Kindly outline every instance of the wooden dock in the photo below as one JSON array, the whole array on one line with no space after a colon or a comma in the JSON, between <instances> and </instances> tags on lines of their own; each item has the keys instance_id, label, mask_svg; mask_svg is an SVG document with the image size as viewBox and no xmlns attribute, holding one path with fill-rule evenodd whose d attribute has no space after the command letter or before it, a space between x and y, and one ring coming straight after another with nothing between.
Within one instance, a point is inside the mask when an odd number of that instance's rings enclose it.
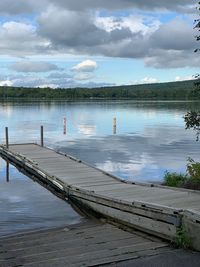
<instances>
[{"instance_id":1,"label":"wooden dock","mask_svg":"<svg viewBox=\"0 0 200 267\"><path fill-rule=\"evenodd\" d=\"M170 188L148 184L144 184L128 183L117 178L68 155L64 155L50 149L34 144L22 144L20 145L10 145L8 149L4 146L0 146L0 154L6 159L19 168L25 170L30 176L34 176L52 185L63 193L67 199L69 198L83 208L93 210L93 211L117 222L172 241L176 238L177 230L184 229L190 237L194 248L200 251L200 192L190 190Z\"/></svg>"}]
</instances>

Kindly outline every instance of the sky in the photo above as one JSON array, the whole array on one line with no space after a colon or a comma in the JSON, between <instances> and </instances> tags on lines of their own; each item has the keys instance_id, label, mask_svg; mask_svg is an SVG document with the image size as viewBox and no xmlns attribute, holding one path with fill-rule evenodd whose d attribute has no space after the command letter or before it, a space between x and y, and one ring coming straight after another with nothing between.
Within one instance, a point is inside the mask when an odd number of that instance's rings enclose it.
<instances>
[{"instance_id":1,"label":"sky","mask_svg":"<svg viewBox=\"0 0 200 267\"><path fill-rule=\"evenodd\" d=\"M73 87L94 87L112 85L121 85L176 81L193 79L194 75L199 72L200 60L200 55L193 52L198 45L195 39L194 19L200 18L196 8L196 1L192 0L87 0L43 0L39 1L33 0L0 0L0 86L5 85L10 86L66 88Z\"/></svg>"}]
</instances>

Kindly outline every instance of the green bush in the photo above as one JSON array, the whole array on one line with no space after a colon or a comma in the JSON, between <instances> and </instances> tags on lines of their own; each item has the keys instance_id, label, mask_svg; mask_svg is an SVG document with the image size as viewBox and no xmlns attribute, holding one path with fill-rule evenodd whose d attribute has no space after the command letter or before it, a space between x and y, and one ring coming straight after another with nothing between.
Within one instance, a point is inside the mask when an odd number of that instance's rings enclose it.
<instances>
[{"instance_id":1,"label":"green bush","mask_svg":"<svg viewBox=\"0 0 200 267\"><path fill-rule=\"evenodd\" d=\"M177 187L179 187L183 186L187 179L187 176L183 174L179 174L175 172L169 173L171 172L166 171L164 177L164 184L168 186Z\"/></svg>"},{"instance_id":2,"label":"green bush","mask_svg":"<svg viewBox=\"0 0 200 267\"><path fill-rule=\"evenodd\" d=\"M193 181L194 182L198 184L199 182L200 184L200 162L195 162L192 158L188 158L188 162L189 162L187 165L187 172L190 177Z\"/></svg>"}]
</instances>

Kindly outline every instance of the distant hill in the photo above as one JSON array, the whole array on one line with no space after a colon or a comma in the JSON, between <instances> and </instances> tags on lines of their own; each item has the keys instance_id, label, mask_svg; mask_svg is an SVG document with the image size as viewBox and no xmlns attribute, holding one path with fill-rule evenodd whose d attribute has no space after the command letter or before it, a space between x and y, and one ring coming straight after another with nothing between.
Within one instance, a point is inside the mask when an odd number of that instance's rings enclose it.
<instances>
[{"instance_id":1,"label":"distant hill","mask_svg":"<svg viewBox=\"0 0 200 267\"><path fill-rule=\"evenodd\" d=\"M46 88L34 88L12 87L0 87L0 99L14 99L18 98L22 99L60 99L64 100L83 99L129 99L144 100L148 99L163 100L179 100L200 99L200 94L193 89L195 89L194 80L190 81L169 82L165 83L145 84L134 85L114 86L110 87L90 88L72 88L64 89L60 88L56 89Z\"/></svg>"}]
</instances>

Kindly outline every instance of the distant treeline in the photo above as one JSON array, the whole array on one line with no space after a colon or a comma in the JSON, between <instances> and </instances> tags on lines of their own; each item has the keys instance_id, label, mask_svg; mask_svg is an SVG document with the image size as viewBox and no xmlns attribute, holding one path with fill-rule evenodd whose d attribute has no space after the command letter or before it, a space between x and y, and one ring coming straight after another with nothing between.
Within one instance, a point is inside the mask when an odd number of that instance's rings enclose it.
<instances>
[{"instance_id":1,"label":"distant treeline","mask_svg":"<svg viewBox=\"0 0 200 267\"><path fill-rule=\"evenodd\" d=\"M42 88L35 88L13 87L0 87L0 99L24 99L60 99L64 100L85 99L102 99L133 99L140 100L138 99L172 100L181 100L200 99L200 93L195 91L194 81L183 81L179 82L158 83L152 84L133 85L119 86L108 87L94 88L80 88L66 89L58 88L60 89Z\"/></svg>"}]
</instances>

